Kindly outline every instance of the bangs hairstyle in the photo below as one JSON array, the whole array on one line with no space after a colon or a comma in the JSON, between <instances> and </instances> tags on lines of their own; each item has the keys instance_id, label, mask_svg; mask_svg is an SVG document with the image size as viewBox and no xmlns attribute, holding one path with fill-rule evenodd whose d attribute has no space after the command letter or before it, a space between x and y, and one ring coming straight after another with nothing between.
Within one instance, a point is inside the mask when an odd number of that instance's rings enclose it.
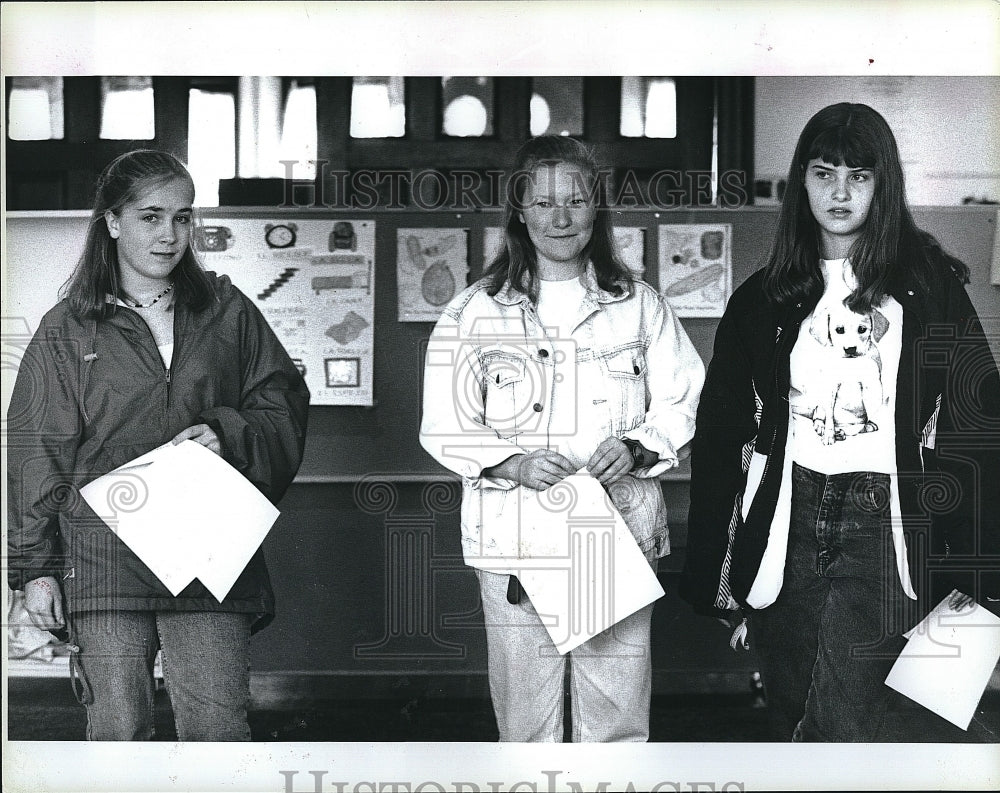
<instances>
[{"instance_id":1,"label":"bangs hairstyle","mask_svg":"<svg viewBox=\"0 0 1000 793\"><path fill-rule=\"evenodd\" d=\"M121 155L107 166L96 183L94 206L83 251L74 271L60 291L74 314L81 318L104 319L114 314L117 302L123 295L121 284L116 240L111 237L105 218L107 211L119 216L125 206L136 200L146 191L175 179L183 179L194 190L193 180L184 165L175 156L163 151L140 149ZM174 286L173 299L197 311L204 310L215 298L212 282L195 257L190 242L171 275Z\"/></svg>"},{"instance_id":2,"label":"bangs hairstyle","mask_svg":"<svg viewBox=\"0 0 1000 793\"><path fill-rule=\"evenodd\" d=\"M513 171L508 178L502 223L503 245L484 272L488 294L494 297L508 282L516 289L529 296L533 303L537 303L539 286L537 255L526 226L518 217L524 206L525 192L534 172L540 167L564 164L576 166L586 174L588 184L580 186L597 207L591 237L581 254L582 260L593 262L597 282L601 288L615 295L622 295L633 276L619 258L615 247L610 212L607 206L605 184L597 162L590 150L579 141L569 136L546 135L529 139L516 153Z\"/></svg>"},{"instance_id":3,"label":"bangs hairstyle","mask_svg":"<svg viewBox=\"0 0 1000 793\"><path fill-rule=\"evenodd\" d=\"M885 119L875 110L864 104L840 103L823 108L808 121L799 137L788 176L775 239L765 267L764 292L772 302L783 306L820 299L825 287L819 264L820 254L818 225L811 211L804 183L808 162L818 159L835 166L872 169L875 178L874 195L864 227L848 253L858 285L844 303L854 312L865 313L877 306L906 272L911 272L925 293L929 293L936 264L943 259L963 282L968 282L968 267L942 252L935 238L916 227L905 198L904 176L895 137Z\"/></svg>"}]
</instances>

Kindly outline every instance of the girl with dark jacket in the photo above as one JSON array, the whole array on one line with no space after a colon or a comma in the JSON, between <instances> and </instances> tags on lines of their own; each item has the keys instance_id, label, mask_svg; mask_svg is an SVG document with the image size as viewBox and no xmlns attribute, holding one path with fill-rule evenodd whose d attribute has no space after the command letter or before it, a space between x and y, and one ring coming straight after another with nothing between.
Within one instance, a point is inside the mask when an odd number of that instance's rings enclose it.
<instances>
[{"instance_id":1,"label":"girl with dark jacket","mask_svg":"<svg viewBox=\"0 0 1000 793\"><path fill-rule=\"evenodd\" d=\"M693 448L688 547L680 594L699 610L724 617L743 611L760 664L776 740L872 741L879 732L891 691L883 683L905 640L901 636L952 589L951 605L962 609L975 600L989 607L997 594L1000 551L1000 377L981 324L965 290L969 270L915 225L905 201L903 174L895 139L883 117L866 105L840 103L821 110L806 125L795 149L770 260L735 292L720 323L698 413Z\"/></svg>"},{"instance_id":2,"label":"girl with dark jacket","mask_svg":"<svg viewBox=\"0 0 1000 793\"><path fill-rule=\"evenodd\" d=\"M298 371L255 306L226 278L202 271L190 247L194 185L185 167L169 153L140 149L117 158L101 175L84 252L61 300L43 318L20 363L8 415L9 534L8 557L10 587L24 591L26 608L37 626L69 634L75 683L88 712L88 740L142 740L152 738L153 664L158 649L163 649L163 672L180 740L249 740L249 636L273 616L273 594L260 550L221 603L196 579L175 597L76 493L91 480L163 444L190 439L219 454L273 501L279 501L298 469L303 451L309 393Z\"/></svg>"}]
</instances>

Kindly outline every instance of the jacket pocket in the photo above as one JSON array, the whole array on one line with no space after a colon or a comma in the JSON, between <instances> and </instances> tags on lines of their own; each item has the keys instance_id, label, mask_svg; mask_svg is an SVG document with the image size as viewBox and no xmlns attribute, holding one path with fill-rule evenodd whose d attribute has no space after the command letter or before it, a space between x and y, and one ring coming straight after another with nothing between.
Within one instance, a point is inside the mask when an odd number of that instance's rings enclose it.
<instances>
[{"instance_id":1,"label":"jacket pocket","mask_svg":"<svg viewBox=\"0 0 1000 793\"><path fill-rule=\"evenodd\" d=\"M486 424L497 432L501 438L509 438L531 428L537 421L537 411L532 408L537 401L533 399L534 379L528 375L527 361L521 356L504 352L492 352L483 356L484 398L484 416Z\"/></svg>"},{"instance_id":2,"label":"jacket pocket","mask_svg":"<svg viewBox=\"0 0 1000 793\"><path fill-rule=\"evenodd\" d=\"M606 385L608 402L611 415L613 433L618 435L639 425L644 420L646 409L646 379L647 365L644 348L638 343L626 346L621 346L598 352L597 356Z\"/></svg>"}]
</instances>

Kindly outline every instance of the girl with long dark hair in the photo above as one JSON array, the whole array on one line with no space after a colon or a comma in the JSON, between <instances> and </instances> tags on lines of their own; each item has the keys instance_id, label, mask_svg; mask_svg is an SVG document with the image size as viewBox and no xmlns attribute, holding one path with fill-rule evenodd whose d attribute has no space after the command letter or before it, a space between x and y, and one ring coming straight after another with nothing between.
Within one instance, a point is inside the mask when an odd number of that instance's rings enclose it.
<instances>
[{"instance_id":1,"label":"girl with long dark hair","mask_svg":"<svg viewBox=\"0 0 1000 793\"><path fill-rule=\"evenodd\" d=\"M988 444L1000 425L1000 375L965 287L970 271L915 225L906 203L902 167L894 136L883 117L867 105L843 103L823 108L807 122L796 146L780 213L776 239L766 265L734 292L719 326L693 439L688 548L680 593L698 609L721 617L743 611L760 664L776 740L876 741L892 691L883 683L904 642L902 634L955 587L950 603L958 609L997 594L997 574L988 561L1000 548L998 495L1000 455Z\"/></svg>"}]
</instances>

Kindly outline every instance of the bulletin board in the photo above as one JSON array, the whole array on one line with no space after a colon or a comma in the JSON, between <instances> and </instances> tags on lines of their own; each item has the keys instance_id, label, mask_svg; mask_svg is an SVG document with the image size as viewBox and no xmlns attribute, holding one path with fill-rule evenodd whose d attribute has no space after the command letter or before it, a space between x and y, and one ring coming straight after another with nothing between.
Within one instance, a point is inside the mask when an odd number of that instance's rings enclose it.
<instances>
[{"instance_id":1,"label":"bulletin board","mask_svg":"<svg viewBox=\"0 0 1000 793\"><path fill-rule=\"evenodd\" d=\"M449 475L419 445L423 354L440 302L480 277L484 262L499 240L500 212L467 213L387 211L352 214L323 209L254 208L210 208L199 211L199 249L215 245L218 250L198 250L207 268L226 273L253 298L292 352L299 348L312 394L305 456L297 482L352 482L368 476L397 481L437 479ZM7 214L4 259L3 320L5 345L23 344L55 301L58 288L70 274L82 247L89 216L88 212L21 212ZM660 226L669 225L727 226L728 279L733 290L764 263L777 223L777 207L750 207L734 210L623 211L613 214L619 245L628 243L630 268L644 267L644 279L659 290ZM915 208L915 219L974 271L968 290L983 320L996 356L1000 359L1000 288L990 283L997 215L994 207ZM681 316L682 323L704 362L710 361L718 316ZM401 307L417 293L426 298L414 317L401 318ZM324 359L358 357L358 366L338 364L328 372ZM296 308L306 306L316 314L309 325ZM400 264L412 269L401 292ZM309 338L320 344L320 353L308 351ZM400 249L414 249L401 264ZM350 383L351 400L338 382ZM295 235L289 246L286 229L286 225ZM297 270L282 282L282 273Z\"/></svg>"}]
</instances>

